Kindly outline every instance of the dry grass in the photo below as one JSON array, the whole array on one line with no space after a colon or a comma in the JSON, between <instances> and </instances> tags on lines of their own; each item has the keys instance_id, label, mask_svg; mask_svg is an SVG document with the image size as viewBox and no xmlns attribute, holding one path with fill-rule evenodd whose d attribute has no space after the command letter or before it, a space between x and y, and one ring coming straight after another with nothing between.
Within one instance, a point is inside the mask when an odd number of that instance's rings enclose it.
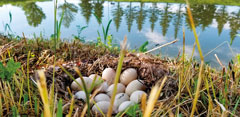
<instances>
[{"instance_id":1,"label":"dry grass","mask_svg":"<svg viewBox=\"0 0 240 117\"><path fill-rule=\"evenodd\" d=\"M142 72L141 70L148 69L133 63L149 62L149 65L159 65L159 60L165 65L168 73L163 76L155 79L161 83L152 83L155 75L150 72L146 72L140 76L145 76L145 81L150 81L146 86L155 86L148 88L149 97L143 97L141 107L139 111L145 116L212 116L236 116L240 114L239 102L240 88L239 84L240 72L240 65L239 61L235 61L227 66L223 67L222 70L216 70L201 62L201 64L195 61L184 58L184 50L181 59L168 59L162 60L154 56L147 55L135 56L128 53L126 55L126 59L123 60L123 69L130 66L127 66L126 62ZM36 86L29 78L33 77L33 71L43 67L51 66L53 62L53 57L57 58L57 65L67 63L67 61L73 61L73 64L79 64L79 68L82 74L86 75L90 74L89 70L101 72L104 67L108 66L117 68L117 62L119 59L117 55L118 51L112 52L102 47L95 47L95 45L82 44L78 42L66 43L60 43L60 48L65 48L57 51L56 56L54 54L48 41L44 40L42 42L30 41L23 43L23 41L14 41L1 43L4 51L2 51L1 62L6 63L10 57L22 63L22 68L16 72L11 82L0 80L0 116L11 116L15 113L20 115L25 114L35 116L42 113L49 115L56 116L55 112L56 108L55 106L51 109L51 102L54 106L60 98L63 98L63 115L81 115L81 112L86 113L86 106L84 107L84 103L74 99L71 92L67 86L64 87L65 95L61 94L59 87L59 76L63 76L64 71L56 71L54 96L51 100L50 95L51 80L49 80L49 73L48 69L45 70L46 80L48 82L45 82L43 73L40 73L39 81ZM87 64L90 63L94 66L87 69L80 63L84 60ZM68 64L64 67L74 78L77 74L74 75L74 70L67 69ZM100 59L105 56L109 59L110 63L106 63L105 59ZM172 86L173 82L176 82L176 86ZM148 100L147 105L145 107L146 100ZM72 81L68 76L69 82ZM127 113L123 113L120 115L124 115ZM91 112L91 115L96 114ZM25 82L29 80L31 82ZM39 101L41 103L35 103ZM35 102L35 97L37 97Z\"/></svg>"}]
</instances>

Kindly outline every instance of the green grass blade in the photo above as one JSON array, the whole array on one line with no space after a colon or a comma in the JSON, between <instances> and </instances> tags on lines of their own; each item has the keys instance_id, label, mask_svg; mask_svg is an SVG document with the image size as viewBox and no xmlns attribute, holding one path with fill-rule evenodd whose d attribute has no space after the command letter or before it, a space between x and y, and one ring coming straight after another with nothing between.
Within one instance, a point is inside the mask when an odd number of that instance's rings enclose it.
<instances>
[{"instance_id":1,"label":"green grass blade","mask_svg":"<svg viewBox=\"0 0 240 117\"><path fill-rule=\"evenodd\" d=\"M234 114L235 114L235 110L236 112L238 105L239 107L240 98L240 97L239 97L236 103L232 112ZM230 116L232 117L232 115Z\"/></svg>"},{"instance_id":2,"label":"green grass blade","mask_svg":"<svg viewBox=\"0 0 240 117\"><path fill-rule=\"evenodd\" d=\"M34 100L34 110L36 115L38 116L39 114L39 106L37 97L35 95Z\"/></svg>"},{"instance_id":3,"label":"green grass blade","mask_svg":"<svg viewBox=\"0 0 240 117\"><path fill-rule=\"evenodd\" d=\"M100 22L100 24L102 24L102 20L94 13L94 15L98 22Z\"/></svg>"},{"instance_id":4,"label":"green grass blade","mask_svg":"<svg viewBox=\"0 0 240 117\"><path fill-rule=\"evenodd\" d=\"M63 117L62 103L62 99L60 99L58 103L57 110L57 117Z\"/></svg>"},{"instance_id":5,"label":"green grass blade","mask_svg":"<svg viewBox=\"0 0 240 117\"><path fill-rule=\"evenodd\" d=\"M106 35L105 33L106 37L107 37L109 31L110 25L112 21L112 18L111 21L110 19L106 28L106 33L105 31Z\"/></svg>"},{"instance_id":6,"label":"green grass blade","mask_svg":"<svg viewBox=\"0 0 240 117\"><path fill-rule=\"evenodd\" d=\"M120 54L119 60L117 68L117 70L114 82L114 87L111 99L109 108L108 109L107 117L111 117L112 113L113 106L115 98L117 91L117 86L120 76L122 67L125 54L127 50L126 49L127 41L127 37L125 36L122 46L122 48Z\"/></svg>"}]
</instances>

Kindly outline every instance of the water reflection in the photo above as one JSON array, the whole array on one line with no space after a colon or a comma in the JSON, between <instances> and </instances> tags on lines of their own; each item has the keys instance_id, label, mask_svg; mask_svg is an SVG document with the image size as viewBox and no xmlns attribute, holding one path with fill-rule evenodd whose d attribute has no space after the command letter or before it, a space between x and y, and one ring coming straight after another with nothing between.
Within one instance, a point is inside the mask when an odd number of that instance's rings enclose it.
<instances>
[{"instance_id":1,"label":"water reflection","mask_svg":"<svg viewBox=\"0 0 240 117\"><path fill-rule=\"evenodd\" d=\"M42 7L41 9L38 5L37 6L35 2L26 2L28 3L21 4L20 7L22 7L22 8L25 13L25 15L27 19L29 25L36 27L40 24L41 24L42 20L46 18L46 17L43 11L42 12Z\"/></svg>"},{"instance_id":2,"label":"water reflection","mask_svg":"<svg viewBox=\"0 0 240 117\"><path fill-rule=\"evenodd\" d=\"M81 9L81 12L85 19L87 24L89 24L90 16L91 18L93 6L90 0L81 0L81 3L79 5Z\"/></svg>"},{"instance_id":3,"label":"water reflection","mask_svg":"<svg viewBox=\"0 0 240 117\"><path fill-rule=\"evenodd\" d=\"M224 26L227 22L228 20L228 16L229 18L227 11L226 10L226 6L224 5L225 6L220 6L222 7L218 10L217 11L215 15L216 20L218 24L217 29L218 27L218 35L220 36L222 32Z\"/></svg>"},{"instance_id":4,"label":"water reflection","mask_svg":"<svg viewBox=\"0 0 240 117\"><path fill-rule=\"evenodd\" d=\"M160 25L162 28L162 33L164 37L166 34L171 21L172 15L171 11L170 13L169 11L169 7L170 9L169 3L166 3L166 5L163 11L162 10L160 17L161 15Z\"/></svg>"},{"instance_id":5,"label":"water reflection","mask_svg":"<svg viewBox=\"0 0 240 117\"><path fill-rule=\"evenodd\" d=\"M97 15L95 16L101 20L97 20L100 25L101 22L100 21L102 20L103 14L103 5L104 1L102 0L95 0L97 1L93 1L94 7L94 14Z\"/></svg>"},{"instance_id":6,"label":"water reflection","mask_svg":"<svg viewBox=\"0 0 240 117\"><path fill-rule=\"evenodd\" d=\"M231 13L231 17L229 19L231 31L230 32L231 42L230 42L232 45L234 38L235 40L236 34L238 34L239 29L240 31L240 20L239 22L240 18L240 11L239 9L238 13L233 13L235 12Z\"/></svg>"},{"instance_id":7,"label":"water reflection","mask_svg":"<svg viewBox=\"0 0 240 117\"><path fill-rule=\"evenodd\" d=\"M188 16L186 13L186 4L158 3L131 2L112 2L115 3L107 6L111 8L107 12L111 14L110 18L112 18L117 32L121 27L127 26L128 33L129 31L130 33L135 21L137 29L141 32L146 24L149 24L152 32L154 31L156 26L160 27L163 36L166 36L171 25L173 25L174 37L177 38L181 27L184 26L191 30L191 28ZM204 31L214 23L216 23L217 32L220 37L225 26L229 26L230 30L229 34L231 38L231 43L235 39L240 27L240 10L237 12L229 12L226 6L222 5L198 4L191 5L191 9L196 27ZM66 28L69 28L76 17L74 16L78 15L78 10L80 9L81 16L83 16L87 24L89 24L91 16L93 16L93 14L101 20L104 16L104 6L105 0L79 0L77 4L75 3L69 3L68 0L61 0L64 2L59 5L58 9L59 11L58 15L61 16L62 12L64 12L63 19L63 23ZM11 4L20 7L24 11L27 21L29 25L34 27L38 27L45 18L46 20L46 16L41 7L35 2L23 2L16 4ZM123 19L125 24L121 26ZM100 24L99 20L97 24Z\"/></svg>"},{"instance_id":8,"label":"water reflection","mask_svg":"<svg viewBox=\"0 0 240 117\"><path fill-rule=\"evenodd\" d=\"M182 25L182 20L183 16L182 12L183 13L181 9L183 5L181 4L180 3L178 10L177 10L175 15L174 16L174 38L176 39L178 35L179 29Z\"/></svg>"},{"instance_id":9,"label":"water reflection","mask_svg":"<svg viewBox=\"0 0 240 117\"><path fill-rule=\"evenodd\" d=\"M136 14L137 8L136 6L132 6L132 2L129 2L129 4L125 10L124 11L125 15L128 28L128 32L132 31L131 30L131 28L133 24L134 19L136 18Z\"/></svg>"},{"instance_id":10,"label":"water reflection","mask_svg":"<svg viewBox=\"0 0 240 117\"><path fill-rule=\"evenodd\" d=\"M60 12L59 11L59 16L61 17L63 13L63 25L67 28L69 28L70 25L73 20L74 20L75 16L78 12L78 7L75 5L71 3L69 3L65 0L64 0L64 4L60 5L58 8Z\"/></svg>"},{"instance_id":11,"label":"water reflection","mask_svg":"<svg viewBox=\"0 0 240 117\"><path fill-rule=\"evenodd\" d=\"M117 7L113 9L112 14L115 26L116 26L116 31L118 32L120 25L122 21L122 17L124 13L123 9L120 5L120 2L118 2L117 5Z\"/></svg>"},{"instance_id":12,"label":"water reflection","mask_svg":"<svg viewBox=\"0 0 240 117\"><path fill-rule=\"evenodd\" d=\"M152 5L149 10L148 13L149 11L149 21L151 24L151 31L153 32L155 26L155 22L156 23L158 19L159 11L156 3L152 3Z\"/></svg>"},{"instance_id":13,"label":"water reflection","mask_svg":"<svg viewBox=\"0 0 240 117\"><path fill-rule=\"evenodd\" d=\"M136 19L138 30L141 31L142 30L142 26L144 25L147 14L147 12L144 8L144 4L142 1L140 4L140 8L138 8L139 10L138 9Z\"/></svg>"}]
</instances>

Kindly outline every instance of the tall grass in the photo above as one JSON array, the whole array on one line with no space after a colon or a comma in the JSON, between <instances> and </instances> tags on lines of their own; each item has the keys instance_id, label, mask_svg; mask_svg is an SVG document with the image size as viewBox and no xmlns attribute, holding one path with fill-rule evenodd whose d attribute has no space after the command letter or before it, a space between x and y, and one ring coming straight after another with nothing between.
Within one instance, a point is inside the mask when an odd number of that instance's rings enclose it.
<instances>
[{"instance_id":1,"label":"tall grass","mask_svg":"<svg viewBox=\"0 0 240 117\"><path fill-rule=\"evenodd\" d=\"M155 106L156 102L157 101L159 96L161 92L165 82L166 82L167 78L166 75L162 81L160 86L157 85L152 88L150 94L146 108L145 112L144 113L143 117L150 117L152 113Z\"/></svg>"},{"instance_id":2,"label":"tall grass","mask_svg":"<svg viewBox=\"0 0 240 117\"><path fill-rule=\"evenodd\" d=\"M46 80L45 75L43 71L38 71L39 77L40 78L38 82L37 80L37 85L40 93L40 97L41 96L44 108L44 116L47 117L52 117L52 115L50 111L50 105L48 97L48 94Z\"/></svg>"},{"instance_id":3,"label":"tall grass","mask_svg":"<svg viewBox=\"0 0 240 117\"><path fill-rule=\"evenodd\" d=\"M98 21L98 23L99 21L102 26L102 30L103 34L104 43L106 46L106 41L109 34L108 35L109 31L110 25L112 21L112 19L109 20L106 27L105 28L102 22L102 18L101 20L95 13L94 15ZM98 36L101 37L99 31L98 32Z\"/></svg>"},{"instance_id":4,"label":"tall grass","mask_svg":"<svg viewBox=\"0 0 240 117\"><path fill-rule=\"evenodd\" d=\"M113 91L110 102L110 105L108 109L107 117L111 117L112 115L113 106L115 98L117 91L117 85L119 81L120 76L122 68L123 62L124 57L127 50L127 38L125 35L125 37L121 46L122 46L119 58L117 70L116 75L114 81L114 86Z\"/></svg>"},{"instance_id":5,"label":"tall grass","mask_svg":"<svg viewBox=\"0 0 240 117\"><path fill-rule=\"evenodd\" d=\"M201 64L199 66L192 60L193 54L189 61L185 57L185 31L183 31L183 42L182 59L179 61L171 60L166 63L173 66L174 70L170 69L171 77L175 77L177 73L179 81L177 95L171 100L166 103L157 101L168 78L167 76L164 77L160 85L158 84L151 89L149 98L143 95L141 105L141 111L145 117L152 116L174 116L174 109L176 109L176 116L200 116L202 115L196 107L201 106L205 109L204 111L206 116L230 116L237 116L234 114L238 114L240 101L238 89L239 89L239 62L234 65L229 64L229 67L221 65L223 68L222 74L215 70L204 64L204 56L203 56L190 9L190 5L188 3L187 11L195 37L195 42L193 52L194 53L196 45L200 55ZM35 94L34 89L36 88L33 83L30 82L31 58L32 53L31 48L28 48L26 55L26 69L23 65L21 69L15 73L11 82L0 81L0 117L7 113L11 116L18 116L22 113L26 113L33 110L36 116L40 116L42 110L44 116L48 117L55 116L59 117L63 116L62 106L64 102L61 98L57 102L57 93L54 93L55 69L57 55L56 51L58 47L62 47L59 43L60 40L62 17L59 22L56 17L57 11L57 0L55 0L54 11L54 53L53 82L49 91L47 88L46 79L43 71L38 71L40 78L37 82L37 87L41 98L38 98L38 94ZM120 52L117 70L114 83L114 88L107 116L112 116L112 111L117 89L117 85L123 64L124 56L126 53L126 37L125 37L122 48ZM79 69L75 68L83 83L83 85L76 83L87 95L87 100L84 109L81 114L81 116L91 116L90 105L93 101L94 104L93 97L99 92L94 91L92 97L90 95L95 85L96 78L95 77L90 89L87 89ZM71 99L70 107L67 116L73 116L75 104L74 96L68 87L69 95ZM5 54L1 55L2 61L7 61L7 59L12 57L11 53L15 50L9 49ZM107 28L102 27L104 37L104 41L108 33L110 23L108 22ZM67 73L72 80L76 82L75 78L60 65L59 65L65 73ZM189 111L188 113L183 107L188 105ZM177 40L172 41L166 45L175 43ZM220 64L221 64L221 60L216 56ZM33 46L28 43L24 43L28 46ZM78 114L78 108L74 115ZM166 46L165 44L156 49ZM19 98L14 96L19 94ZM42 100L43 104L38 102ZM125 112L120 115L124 116ZM153 51L157 48L154 49L147 52ZM38 60L37 64L42 60Z\"/></svg>"},{"instance_id":6,"label":"tall grass","mask_svg":"<svg viewBox=\"0 0 240 117\"><path fill-rule=\"evenodd\" d=\"M197 34L194 22L190 8L190 4L189 4L188 0L186 0L187 4L187 11L191 25L191 27L193 31L195 39L196 44L200 55L201 65L200 64L200 69L197 82L197 87L195 95L193 102L193 104L191 114L190 116L193 117L194 115L194 114L196 107L199 95L200 88L202 81L202 75L204 63L204 59L200 45Z\"/></svg>"}]
</instances>

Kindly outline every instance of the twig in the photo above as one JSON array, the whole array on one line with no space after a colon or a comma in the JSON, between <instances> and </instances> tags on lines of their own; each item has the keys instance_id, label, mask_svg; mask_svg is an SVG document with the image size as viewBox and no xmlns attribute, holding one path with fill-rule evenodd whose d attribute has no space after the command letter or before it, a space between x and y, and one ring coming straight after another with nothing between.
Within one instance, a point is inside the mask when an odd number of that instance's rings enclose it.
<instances>
[{"instance_id":1,"label":"twig","mask_svg":"<svg viewBox=\"0 0 240 117\"><path fill-rule=\"evenodd\" d=\"M177 42L179 40L175 40L173 41L172 41L168 43L162 45L154 48L146 52L143 53L146 54L161 48L166 46Z\"/></svg>"},{"instance_id":2,"label":"twig","mask_svg":"<svg viewBox=\"0 0 240 117\"><path fill-rule=\"evenodd\" d=\"M216 56L217 61L220 65L222 68L226 68L225 67L220 60L217 55L218 54L214 54L215 58Z\"/></svg>"}]
</instances>

